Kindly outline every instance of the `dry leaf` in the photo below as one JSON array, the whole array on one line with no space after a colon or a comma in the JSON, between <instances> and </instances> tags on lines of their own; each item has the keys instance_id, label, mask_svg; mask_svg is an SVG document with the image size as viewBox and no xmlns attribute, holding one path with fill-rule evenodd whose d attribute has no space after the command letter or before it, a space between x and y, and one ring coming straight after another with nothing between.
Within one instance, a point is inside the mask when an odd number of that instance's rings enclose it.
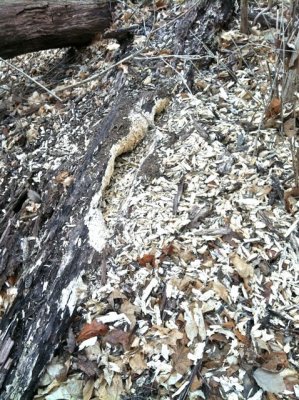
<instances>
[{"instance_id":1,"label":"dry leaf","mask_svg":"<svg viewBox=\"0 0 299 400\"><path fill-rule=\"evenodd\" d=\"M126 64L121 64L117 67L122 70L124 74L128 74L128 65Z\"/></svg>"},{"instance_id":2,"label":"dry leaf","mask_svg":"<svg viewBox=\"0 0 299 400\"><path fill-rule=\"evenodd\" d=\"M229 298L227 289L226 288L223 284L217 281L213 282L212 288L215 292L215 293L219 295L219 297L227 303L228 303Z\"/></svg>"},{"instance_id":3,"label":"dry leaf","mask_svg":"<svg viewBox=\"0 0 299 400\"><path fill-rule=\"evenodd\" d=\"M261 367L266 370L273 372L278 372L284 368L288 368L288 361L287 354L284 352L272 352L270 353L266 353L264 357L264 361Z\"/></svg>"},{"instance_id":4,"label":"dry leaf","mask_svg":"<svg viewBox=\"0 0 299 400\"><path fill-rule=\"evenodd\" d=\"M142 354L140 353L135 353L129 360L129 364L133 372L137 374L138 375L142 374L144 370L148 369L147 365Z\"/></svg>"},{"instance_id":5,"label":"dry leaf","mask_svg":"<svg viewBox=\"0 0 299 400\"><path fill-rule=\"evenodd\" d=\"M273 395L275 394L270 393L266 393L266 400L277 400L277 396Z\"/></svg>"},{"instance_id":6,"label":"dry leaf","mask_svg":"<svg viewBox=\"0 0 299 400\"><path fill-rule=\"evenodd\" d=\"M119 329L113 329L107 333L104 339L104 340L112 345L122 345L122 346L126 351L129 347L131 336L131 332L126 332Z\"/></svg>"},{"instance_id":7,"label":"dry leaf","mask_svg":"<svg viewBox=\"0 0 299 400\"><path fill-rule=\"evenodd\" d=\"M231 329L235 327L235 323L232 319L231 321L224 322L222 325L223 328L227 329Z\"/></svg>"},{"instance_id":8,"label":"dry leaf","mask_svg":"<svg viewBox=\"0 0 299 400\"><path fill-rule=\"evenodd\" d=\"M216 334L212 334L209 338L210 341L213 342L228 343L228 340L225 335L218 333L214 333Z\"/></svg>"},{"instance_id":9,"label":"dry leaf","mask_svg":"<svg viewBox=\"0 0 299 400\"><path fill-rule=\"evenodd\" d=\"M178 330L176 329L171 329L164 327L156 325L155 324L152 328L152 333L155 332L155 336L159 337L160 342L164 344L166 344L176 349L177 347L177 342L178 340L182 340L184 338L184 334Z\"/></svg>"},{"instance_id":10,"label":"dry leaf","mask_svg":"<svg viewBox=\"0 0 299 400\"><path fill-rule=\"evenodd\" d=\"M291 199L299 197L299 188L294 188L292 189L287 190L289 191L285 191L284 195L285 207L287 211L287 212L292 213L292 204Z\"/></svg>"},{"instance_id":11,"label":"dry leaf","mask_svg":"<svg viewBox=\"0 0 299 400\"><path fill-rule=\"evenodd\" d=\"M94 381L92 380L88 380L85 385L83 389L83 400L90 400L93 394L94 386Z\"/></svg>"},{"instance_id":12,"label":"dry leaf","mask_svg":"<svg viewBox=\"0 0 299 400\"><path fill-rule=\"evenodd\" d=\"M182 346L178 346L178 347L172 357L172 364L174 368L179 374L183 375L188 372L190 371L190 367L192 363L188 356L189 351L188 347Z\"/></svg>"},{"instance_id":13,"label":"dry leaf","mask_svg":"<svg viewBox=\"0 0 299 400\"><path fill-rule=\"evenodd\" d=\"M238 329L234 329L233 331L239 341L243 343L244 345L249 346L250 346L250 339L242 334L241 333Z\"/></svg>"},{"instance_id":14,"label":"dry leaf","mask_svg":"<svg viewBox=\"0 0 299 400\"><path fill-rule=\"evenodd\" d=\"M70 176L70 173L69 172L64 170L65 171L61 171L56 175L55 179L56 183L58 183L62 184L65 179L69 176Z\"/></svg>"},{"instance_id":15,"label":"dry leaf","mask_svg":"<svg viewBox=\"0 0 299 400\"><path fill-rule=\"evenodd\" d=\"M163 247L162 250L162 254L168 256L170 256L174 254L176 250L175 245L174 247L173 243L171 243L168 245Z\"/></svg>"},{"instance_id":16,"label":"dry leaf","mask_svg":"<svg viewBox=\"0 0 299 400\"><path fill-rule=\"evenodd\" d=\"M156 53L159 55L171 55L173 52L173 50L171 49L164 48L160 50Z\"/></svg>"},{"instance_id":17,"label":"dry leaf","mask_svg":"<svg viewBox=\"0 0 299 400\"><path fill-rule=\"evenodd\" d=\"M295 392L296 396L296 398L298 398L299 378L299 374L297 370L286 368L280 372L280 375L284 378L284 382L286 386L286 390L293 392Z\"/></svg>"},{"instance_id":18,"label":"dry leaf","mask_svg":"<svg viewBox=\"0 0 299 400\"><path fill-rule=\"evenodd\" d=\"M95 336L101 336L105 335L108 331L108 326L102 323L95 320L90 323L85 324L83 328L77 337L77 342L81 342L86 340Z\"/></svg>"},{"instance_id":19,"label":"dry leaf","mask_svg":"<svg viewBox=\"0 0 299 400\"><path fill-rule=\"evenodd\" d=\"M254 273L254 271L253 267L249 264L237 254L235 253L233 253L230 258L230 259L236 270L241 278L246 279L253 277Z\"/></svg>"},{"instance_id":20,"label":"dry leaf","mask_svg":"<svg viewBox=\"0 0 299 400\"><path fill-rule=\"evenodd\" d=\"M190 393L191 392L195 391L202 387L202 383L203 383L202 379L196 376L195 376L193 380L192 381L190 389Z\"/></svg>"},{"instance_id":21,"label":"dry leaf","mask_svg":"<svg viewBox=\"0 0 299 400\"><path fill-rule=\"evenodd\" d=\"M102 400L113 400L120 399L123 392L123 384L121 376L119 374L115 374L112 379L112 381L110 385L106 384L101 384L97 392L97 399Z\"/></svg>"},{"instance_id":22,"label":"dry leaf","mask_svg":"<svg viewBox=\"0 0 299 400\"><path fill-rule=\"evenodd\" d=\"M155 6L157 10L164 9L166 9L168 5L167 1L165 0L156 0L155 2Z\"/></svg>"},{"instance_id":23,"label":"dry leaf","mask_svg":"<svg viewBox=\"0 0 299 400\"><path fill-rule=\"evenodd\" d=\"M113 290L109 296L108 299L110 303L111 301L111 303L115 300L120 300L118 299L124 300L128 299L127 298L121 291L117 289L113 289Z\"/></svg>"},{"instance_id":24,"label":"dry leaf","mask_svg":"<svg viewBox=\"0 0 299 400\"><path fill-rule=\"evenodd\" d=\"M132 330L136 323L136 321L135 313L136 313L140 311L140 308L130 303L130 301L126 300L125 300L121 306L120 312L121 311L124 315L125 313L126 317L130 320Z\"/></svg>"},{"instance_id":25,"label":"dry leaf","mask_svg":"<svg viewBox=\"0 0 299 400\"><path fill-rule=\"evenodd\" d=\"M140 265L146 267L144 266L150 265L154 268L156 264L155 259L155 255L153 254L146 254L137 260Z\"/></svg>"},{"instance_id":26,"label":"dry leaf","mask_svg":"<svg viewBox=\"0 0 299 400\"><path fill-rule=\"evenodd\" d=\"M283 124L284 130L285 135L289 138L295 137L296 135L296 122L295 118L290 118Z\"/></svg>"},{"instance_id":27,"label":"dry leaf","mask_svg":"<svg viewBox=\"0 0 299 400\"><path fill-rule=\"evenodd\" d=\"M277 396L276 398L275 394L271 393L266 393L266 400L277 400Z\"/></svg>"},{"instance_id":28,"label":"dry leaf","mask_svg":"<svg viewBox=\"0 0 299 400\"><path fill-rule=\"evenodd\" d=\"M275 117L277 117L281 110L281 99L274 97L271 101L266 112L266 117L267 119Z\"/></svg>"}]
</instances>

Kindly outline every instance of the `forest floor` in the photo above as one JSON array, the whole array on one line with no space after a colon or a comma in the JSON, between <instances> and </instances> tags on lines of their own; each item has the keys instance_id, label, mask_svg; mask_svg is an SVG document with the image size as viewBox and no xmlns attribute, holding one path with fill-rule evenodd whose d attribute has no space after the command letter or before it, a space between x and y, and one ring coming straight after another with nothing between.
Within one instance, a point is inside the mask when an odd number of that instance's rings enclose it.
<instances>
[{"instance_id":1,"label":"forest floor","mask_svg":"<svg viewBox=\"0 0 299 400\"><path fill-rule=\"evenodd\" d=\"M17 57L10 62L54 92L63 100L63 105L4 62L0 64L1 169L0 182L2 195L1 206L5 213L13 192L29 190L27 199L20 204L17 216L22 241L22 227L36 218L43 196L46 177L63 163L78 164L87 148L92 130L99 126L117 94L116 88L129 82L153 91L167 85L169 105L136 149L118 157L110 183L103 196L102 211L109 235L106 261L99 269L82 277L79 306L73 324L41 380L35 399L57 400L62 399L236 399L266 400L299 398L299 284L298 202L292 197L286 198L287 190L295 186L289 136L282 134L280 109L271 92L277 69L278 54L274 44L275 28L262 30L256 25L249 36L240 35L237 18L219 33L216 50L202 45L195 22L192 28L193 47L196 42L203 52L199 55L188 53L188 44L181 53L174 51L176 21L193 10L190 5L160 0L153 6L120 5L117 9L115 27L136 24L139 28L127 43L120 45L115 39L102 39L83 50L51 50ZM17 294L17 283L13 273L6 281L0 297L1 316ZM60 185L63 196L72 184L72 175L66 172L57 174L55 184ZM106 72L87 83L82 82L102 70ZM115 66L129 52L136 55ZM283 124L291 118L285 109ZM77 87L59 89L80 81Z\"/></svg>"}]
</instances>

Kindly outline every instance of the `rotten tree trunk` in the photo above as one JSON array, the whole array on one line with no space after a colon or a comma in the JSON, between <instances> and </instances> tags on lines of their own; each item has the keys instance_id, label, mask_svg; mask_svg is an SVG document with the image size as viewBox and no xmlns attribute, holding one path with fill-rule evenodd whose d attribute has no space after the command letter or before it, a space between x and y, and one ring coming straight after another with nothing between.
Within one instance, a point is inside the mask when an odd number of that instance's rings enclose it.
<instances>
[{"instance_id":1,"label":"rotten tree trunk","mask_svg":"<svg viewBox=\"0 0 299 400\"><path fill-rule=\"evenodd\" d=\"M43 246L34 259L27 262L28 270L20 280L17 297L0 324L0 399L5 400L31 400L44 367L67 332L78 299L78 287L80 287L80 278L90 267L99 265L101 252L104 247L105 228L99 208L102 192L109 181L111 170L115 157L122 153L133 149L146 133L150 120L153 120L155 114L152 97L147 102L141 92L136 95L122 95L103 122L100 130L96 131L81 164L74 174L74 183L63 203L59 206L57 211L47 223L42 236ZM130 119L130 113L138 101L151 108L147 117L137 111ZM51 193L52 179L46 192Z\"/></svg>"},{"instance_id":2,"label":"rotten tree trunk","mask_svg":"<svg viewBox=\"0 0 299 400\"><path fill-rule=\"evenodd\" d=\"M109 26L111 22L111 10L116 1L104 0L89 0L85 1L75 0L67 0L59 1L53 0L39 1L29 0L25 1L15 0L0 0L0 57L5 58L10 58L22 54L46 49L88 45L94 39L98 33L104 32Z\"/></svg>"}]
</instances>

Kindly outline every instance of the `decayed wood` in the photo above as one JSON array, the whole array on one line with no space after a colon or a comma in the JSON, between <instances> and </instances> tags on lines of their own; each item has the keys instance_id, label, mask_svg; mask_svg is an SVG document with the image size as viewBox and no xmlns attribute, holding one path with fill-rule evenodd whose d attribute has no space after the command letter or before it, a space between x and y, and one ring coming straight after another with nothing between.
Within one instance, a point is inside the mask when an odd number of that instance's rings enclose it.
<instances>
[{"instance_id":1,"label":"decayed wood","mask_svg":"<svg viewBox=\"0 0 299 400\"><path fill-rule=\"evenodd\" d=\"M45 225L41 239L43 246L33 259L27 263L28 269L20 280L17 296L12 306L4 316L0 325L0 399L32 399L35 388L44 367L51 358L63 335L67 332L76 304L77 298L76 289L82 274L89 268L99 266L101 261L98 253L90 244L90 235L86 217L94 197L102 187L112 147L126 135L130 127L127 116L137 100L142 98L141 94L135 97L122 94L119 100L102 123L102 128L95 133L82 163L74 173L74 183L63 203L58 206L58 210ZM49 184L48 192L52 191ZM124 150L128 149L124 144Z\"/></svg>"},{"instance_id":2,"label":"decayed wood","mask_svg":"<svg viewBox=\"0 0 299 400\"><path fill-rule=\"evenodd\" d=\"M184 54L184 50L186 52L191 50L191 54L201 54L202 51L206 53L205 45L214 48L217 43L217 33L227 25L231 19L234 11L234 0L206 0L204 1L195 3L194 5L184 17L178 21L176 28L176 35L175 54ZM196 41L192 40L193 34L192 30L196 21L196 26L199 26L199 31L197 34L198 40ZM192 45L191 49L187 48L189 43Z\"/></svg>"},{"instance_id":3,"label":"decayed wood","mask_svg":"<svg viewBox=\"0 0 299 400\"><path fill-rule=\"evenodd\" d=\"M203 0L194 4L182 19L179 20L176 27L174 54L183 54L200 55L202 58L195 63L186 64L185 71L186 83L192 92L194 77L194 68L201 68L206 67L214 60L213 53L218 48L217 34L228 25L234 12L234 0ZM195 36L198 40L193 40Z\"/></svg>"},{"instance_id":4,"label":"decayed wood","mask_svg":"<svg viewBox=\"0 0 299 400\"><path fill-rule=\"evenodd\" d=\"M75 0L63 0L59 1L53 0L40 0L36 1L32 0L0 0L0 56L3 58L10 58L24 53L53 48L57 48L75 46L83 46L89 44L98 33L101 33L108 28L111 22L111 10L116 1L112 0L89 0L85 1Z\"/></svg>"}]
</instances>

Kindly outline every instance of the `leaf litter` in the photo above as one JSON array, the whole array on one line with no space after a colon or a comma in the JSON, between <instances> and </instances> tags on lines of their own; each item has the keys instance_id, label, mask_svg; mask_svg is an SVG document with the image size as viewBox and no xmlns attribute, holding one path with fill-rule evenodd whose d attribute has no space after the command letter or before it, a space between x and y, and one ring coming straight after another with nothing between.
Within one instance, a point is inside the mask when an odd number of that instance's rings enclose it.
<instances>
[{"instance_id":1,"label":"leaf litter","mask_svg":"<svg viewBox=\"0 0 299 400\"><path fill-rule=\"evenodd\" d=\"M89 280L88 289L82 287L84 302L80 301L79 320L74 324L71 350L61 351L46 368L35 399L184 399L296 399L299 393L298 358L299 315L298 310L298 203L294 191L283 199L273 182L278 182L287 190L285 183L293 171L287 137L279 136L275 121L281 111L281 99L273 98L264 115L269 123L260 128L268 93L268 66L275 68L275 51L264 38L269 32L258 31L248 37L239 34L237 24L220 35L219 53L208 69L195 69L194 94L182 85L180 71L188 67L188 60L180 59L174 73L162 57L171 54L172 25L167 23L169 17L177 18L187 5L177 3L171 8L168 1L158 1L156 6L159 37L153 39L141 58L158 57L159 74L168 74L171 85L182 88L173 92L169 107L136 150L118 158L112 180L105 193L103 214L110 236L106 260L106 281L103 286L96 275ZM7 186L8 169L28 162L35 173L33 189L22 215L23 221L36 215L40 200L39 183L45 168L57 168L70 155L78 160L88 143L88 131L100 118L93 113L109 99L109 79L115 79L106 74L101 82L102 94L97 90L98 81L59 92L63 99L73 98L76 105L65 110L47 100L47 95L33 91L27 102L8 94L3 84L7 110L12 113L2 128L3 150L8 164L2 163L1 186ZM120 49L114 40L92 45L88 52L90 58L70 66L67 75L84 78L106 65L102 56L106 50L112 58ZM34 59L29 55L20 57L17 63L33 73L45 74L42 65L58 63L62 50L40 52ZM120 75L141 74L144 87L154 85L154 68L140 63L120 65ZM12 276L0 298L2 312L10 304L17 290ZM133 15L129 6L123 13L123 22L152 16L151 5L146 5ZM57 182L65 192L73 179L70 170L57 171ZM1 74L7 74L22 87L26 87L24 80L4 65ZM35 156L24 151L24 140L32 146ZM144 36L136 35L134 46L144 43ZM63 82L58 83L71 84L75 80L66 77Z\"/></svg>"}]
</instances>

